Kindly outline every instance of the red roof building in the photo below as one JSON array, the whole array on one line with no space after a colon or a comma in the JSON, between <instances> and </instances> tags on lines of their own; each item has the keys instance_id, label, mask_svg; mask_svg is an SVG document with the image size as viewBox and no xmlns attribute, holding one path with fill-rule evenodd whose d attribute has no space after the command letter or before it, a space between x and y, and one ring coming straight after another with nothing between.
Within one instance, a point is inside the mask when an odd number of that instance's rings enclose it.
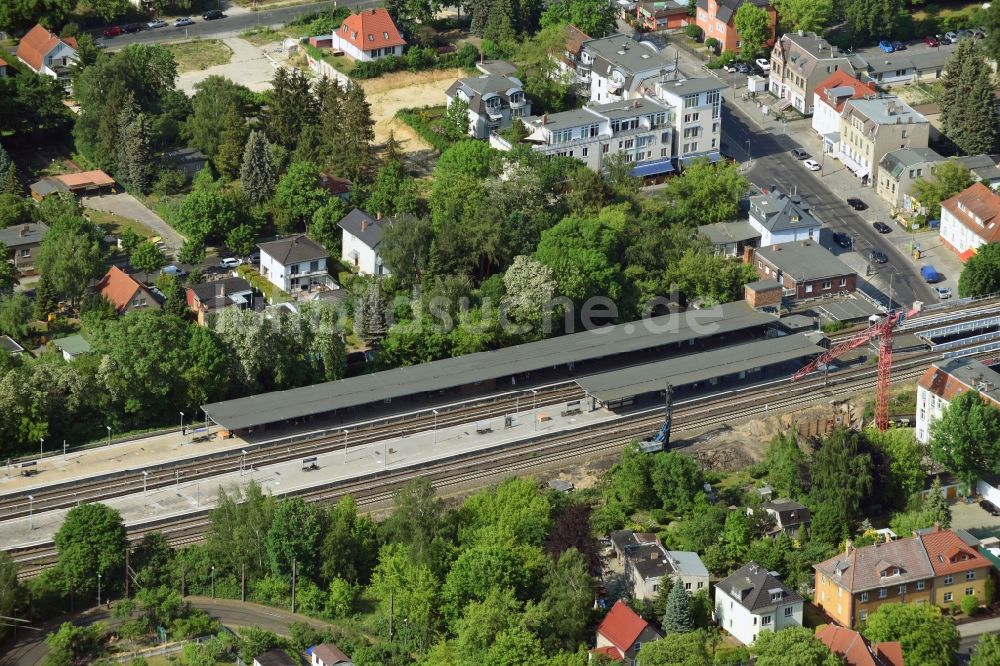
<instances>
[{"instance_id":1,"label":"red roof building","mask_svg":"<svg viewBox=\"0 0 1000 666\"><path fill-rule=\"evenodd\" d=\"M68 78L70 65L77 60L77 44L74 38L61 39L55 34L50 32L40 24L36 24L19 42L16 53L17 57L36 73L50 76L62 80Z\"/></svg>"},{"instance_id":2,"label":"red roof building","mask_svg":"<svg viewBox=\"0 0 1000 666\"><path fill-rule=\"evenodd\" d=\"M332 33L332 49L340 50L358 61L372 61L392 55L401 56L407 44L386 9L379 7L353 14L347 17L339 28Z\"/></svg>"},{"instance_id":3,"label":"red roof building","mask_svg":"<svg viewBox=\"0 0 1000 666\"><path fill-rule=\"evenodd\" d=\"M94 286L94 290L113 304L118 314L125 314L131 311L150 308L160 309L160 302L147 287L117 267L113 265L106 275Z\"/></svg>"},{"instance_id":4,"label":"red roof building","mask_svg":"<svg viewBox=\"0 0 1000 666\"><path fill-rule=\"evenodd\" d=\"M815 636L825 644L844 662L845 666L905 666L900 642L888 642L871 644L858 632L831 624L827 624Z\"/></svg>"},{"instance_id":5,"label":"red roof building","mask_svg":"<svg viewBox=\"0 0 1000 666\"><path fill-rule=\"evenodd\" d=\"M618 600L599 625L597 631L595 648L591 650L591 654L608 656L616 660L631 660L635 658L642 644L662 638L661 634L632 610L624 601Z\"/></svg>"},{"instance_id":6,"label":"red roof building","mask_svg":"<svg viewBox=\"0 0 1000 666\"><path fill-rule=\"evenodd\" d=\"M873 83L863 83L844 70L836 70L813 89L813 98L812 102L813 114L811 126L824 141L826 152L834 151L840 138L836 135L839 131L841 114L847 102L852 99L860 99L877 93Z\"/></svg>"},{"instance_id":7,"label":"red roof building","mask_svg":"<svg viewBox=\"0 0 1000 666\"><path fill-rule=\"evenodd\" d=\"M1000 195L982 183L977 182L952 197L941 202L940 235L941 240L965 261L974 254L979 246L989 243L1000 242Z\"/></svg>"}]
</instances>

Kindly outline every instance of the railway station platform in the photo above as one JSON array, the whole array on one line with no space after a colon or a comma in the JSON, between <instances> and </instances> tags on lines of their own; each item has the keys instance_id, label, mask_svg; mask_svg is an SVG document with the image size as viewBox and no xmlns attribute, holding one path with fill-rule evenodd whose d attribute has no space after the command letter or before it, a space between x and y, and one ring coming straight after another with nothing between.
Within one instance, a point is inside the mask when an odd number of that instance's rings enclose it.
<instances>
[{"instance_id":1,"label":"railway station platform","mask_svg":"<svg viewBox=\"0 0 1000 666\"><path fill-rule=\"evenodd\" d=\"M275 496L336 481L352 479L387 469L394 470L477 450L509 444L547 433L566 431L619 418L605 409L564 414L559 404L531 410L530 405L513 416L511 427L505 427L505 418L499 417L481 422L423 431L404 436L318 455L315 460L318 469L308 469L301 459L239 471L237 466L232 472L208 479L194 480L138 493L107 499L102 502L121 512L126 525L130 527L173 516L177 516L214 508L219 488L236 488L253 480ZM0 522L0 542L7 548L25 547L50 541L64 519L67 509L57 509L24 518L15 518Z\"/></svg>"}]
</instances>

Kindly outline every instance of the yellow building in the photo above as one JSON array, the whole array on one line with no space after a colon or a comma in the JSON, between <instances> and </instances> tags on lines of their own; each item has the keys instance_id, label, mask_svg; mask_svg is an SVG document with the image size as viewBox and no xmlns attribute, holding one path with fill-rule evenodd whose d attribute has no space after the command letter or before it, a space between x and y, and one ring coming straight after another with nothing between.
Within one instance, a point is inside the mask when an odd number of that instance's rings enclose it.
<instances>
[{"instance_id":1,"label":"yellow building","mask_svg":"<svg viewBox=\"0 0 1000 666\"><path fill-rule=\"evenodd\" d=\"M932 603L944 608L959 604L964 596L974 596L983 604L986 596L985 589L990 578L991 562L984 556L953 532L938 528L919 535L918 537L928 555L934 574Z\"/></svg>"}]
</instances>

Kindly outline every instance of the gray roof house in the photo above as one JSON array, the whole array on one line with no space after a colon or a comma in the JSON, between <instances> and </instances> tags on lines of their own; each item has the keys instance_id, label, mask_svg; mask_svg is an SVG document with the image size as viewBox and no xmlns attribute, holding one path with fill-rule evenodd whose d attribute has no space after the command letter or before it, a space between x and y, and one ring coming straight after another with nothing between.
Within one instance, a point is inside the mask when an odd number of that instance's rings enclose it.
<instances>
[{"instance_id":1,"label":"gray roof house","mask_svg":"<svg viewBox=\"0 0 1000 666\"><path fill-rule=\"evenodd\" d=\"M802 626L803 599L799 594L784 584L775 572L771 572L751 561L715 585L715 616L719 626L746 645L751 645L761 631L777 631L790 626Z\"/></svg>"},{"instance_id":2,"label":"gray roof house","mask_svg":"<svg viewBox=\"0 0 1000 666\"><path fill-rule=\"evenodd\" d=\"M792 537L796 537L803 528L808 528L811 523L811 518L809 509L803 505L791 499L783 498L768 502L756 508L749 508L748 513L752 515L757 511L764 511L771 520L772 527L767 534L772 538L783 532Z\"/></svg>"},{"instance_id":3,"label":"gray roof house","mask_svg":"<svg viewBox=\"0 0 1000 666\"><path fill-rule=\"evenodd\" d=\"M509 127L515 118L525 118L531 115L531 106L519 79L512 76L485 75L483 76L458 79L446 90L447 106L460 99L468 105L469 126L468 133L475 138L486 139L493 132Z\"/></svg>"},{"instance_id":4,"label":"gray roof house","mask_svg":"<svg viewBox=\"0 0 1000 666\"><path fill-rule=\"evenodd\" d=\"M821 226L821 222L811 213L811 206L798 196L789 196L777 189L769 194L751 197L748 223L760 236L760 248L777 244L810 239L818 240Z\"/></svg>"},{"instance_id":5,"label":"gray roof house","mask_svg":"<svg viewBox=\"0 0 1000 666\"><path fill-rule=\"evenodd\" d=\"M879 162L876 184L876 193L895 208L910 212L916 212L913 200L909 197L915 180L930 176L933 165L942 162L945 158L929 147L904 147L886 153Z\"/></svg>"},{"instance_id":6,"label":"gray roof house","mask_svg":"<svg viewBox=\"0 0 1000 666\"><path fill-rule=\"evenodd\" d=\"M744 247L757 247L762 234L747 221L739 221L715 223L698 226L698 233L707 238L712 247L715 254L728 257L742 257Z\"/></svg>"},{"instance_id":7,"label":"gray roof house","mask_svg":"<svg viewBox=\"0 0 1000 666\"><path fill-rule=\"evenodd\" d=\"M9 336L5 335L0 335L0 349L5 351L12 355L17 355L22 353L25 351L23 347Z\"/></svg>"},{"instance_id":8,"label":"gray roof house","mask_svg":"<svg viewBox=\"0 0 1000 666\"><path fill-rule=\"evenodd\" d=\"M666 550L655 535L647 533L637 533L624 530L611 532L610 539L614 550L623 563L626 582L633 597L637 599L651 599L661 593L661 584L665 576L670 580L682 580L686 590L691 594L703 589L708 589L709 581L709 573L697 554L693 552Z\"/></svg>"},{"instance_id":9,"label":"gray roof house","mask_svg":"<svg viewBox=\"0 0 1000 666\"><path fill-rule=\"evenodd\" d=\"M258 244L261 254L260 268L262 276L280 289L288 293L311 290L321 287L327 288L333 283L326 268L330 255L323 247L302 233L294 236Z\"/></svg>"},{"instance_id":10,"label":"gray roof house","mask_svg":"<svg viewBox=\"0 0 1000 666\"><path fill-rule=\"evenodd\" d=\"M807 240L773 245L759 248L755 253L753 262L761 279L774 279L781 283L786 296L796 299L805 299L855 291L857 279L856 272L817 242Z\"/></svg>"},{"instance_id":11,"label":"gray roof house","mask_svg":"<svg viewBox=\"0 0 1000 666\"><path fill-rule=\"evenodd\" d=\"M40 244L49 229L42 221L0 228L0 242L7 248L8 256L0 259L11 261L17 271L24 273L32 271Z\"/></svg>"},{"instance_id":12,"label":"gray roof house","mask_svg":"<svg viewBox=\"0 0 1000 666\"><path fill-rule=\"evenodd\" d=\"M384 265L378 251L385 228L391 223L378 216L374 217L355 207L337 224L342 230L342 262L352 267L361 274L376 275L388 275L389 271Z\"/></svg>"},{"instance_id":13,"label":"gray roof house","mask_svg":"<svg viewBox=\"0 0 1000 666\"><path fill-rule=\"evenodd\" d=\"M88 341L78 334L68 336L51 341L61 353L64 359L68 362L74 360L82 355L90 353L91 347Z\"/></svg>"},{"instance_id":14,"label":"gray roof house","mask_svg":"<svg viewBox=\"0 0 1000 666\"><path fill-rule=\"evenodd\" d=\"M993 189L1000 183L1000 155L989 155L982 154L977 155L952 158L969 168L976 180L985 184Z\"/></svg>"},{"instance_id":15,"label":"gray roof house","mask_svg":"<svg viewBox=\"0 0 1000 666\"><path fill-rule=\"evenodd\" d=\"M866 59L867 67L863 71L864 77L882 86L940 79L944 72L947 61L954 51L946 48L918 48L912 50L908 49L889 54L879 53Z\"/></svg>"}]
</instances>

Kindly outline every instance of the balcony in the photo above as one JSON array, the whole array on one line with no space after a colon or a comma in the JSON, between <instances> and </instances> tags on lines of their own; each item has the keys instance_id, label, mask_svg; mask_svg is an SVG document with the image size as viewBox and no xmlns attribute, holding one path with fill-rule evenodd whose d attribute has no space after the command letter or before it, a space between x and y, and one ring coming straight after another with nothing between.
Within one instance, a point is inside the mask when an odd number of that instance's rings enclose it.
<instances>
[{"instance_id":1,"label":"balcony","mask_svg":"<svg viewBox=\"0 0 1000 666\"><path fill-rule=\"evenodd\" d=\"M499 105L487 105L485 108L486 112L490 119L494 121L501 121L503 116L502 109Z\"/></svg>"},{"instance_id":2,"label":"balcony","mask_svg":"<svg viewBox=\"0 0 1000 666\"><path fill-rule=\"evenodd\" d=\"M510 99L509 101L509 105L511 109L519 109L525 106L526 98L522 96L518 96Z\"/></svg>"}]
</instances>

